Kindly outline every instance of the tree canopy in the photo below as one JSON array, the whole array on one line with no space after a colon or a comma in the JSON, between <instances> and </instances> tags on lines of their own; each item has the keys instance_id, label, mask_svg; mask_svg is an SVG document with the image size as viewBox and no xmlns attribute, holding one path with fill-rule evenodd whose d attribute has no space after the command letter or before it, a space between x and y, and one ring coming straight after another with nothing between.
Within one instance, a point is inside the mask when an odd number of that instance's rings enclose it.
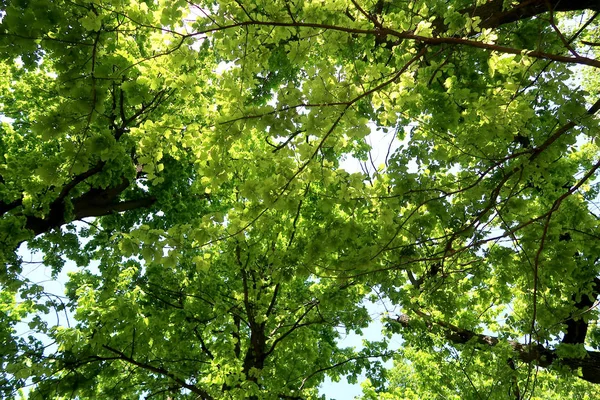
<instances>
[{"instance_id":1,"label":"tree canopy","mask_svg":"<svg viewBox=\"0 0 600 400\"><path fill-rule=\"evenodd\" d=\"M0 357L0 394L3 398L78 399L316 399L335 395L318 391L326 377L356 382L364 375L362 399L590 399L600 397L600 328L596 306L600 289L600 212L598 208L600 49L600 3L595 0L413 0L147 0L0 0ZM57 279L67 261L76 266L65 283L66 293L51 293L25 273L29 266L16 251L23 244L43 257L43 266ZM386 340L365 339L363 348L343 347L338 340L346 333L361 333L374 319L365 305L369 299L394 306L381 316ZM401 349L390 348L388 339L397 334L403 339ZM387 153L379 166L370 151ZM351 158L363 169L347 167Z\"/></svg>"}]
</instances>

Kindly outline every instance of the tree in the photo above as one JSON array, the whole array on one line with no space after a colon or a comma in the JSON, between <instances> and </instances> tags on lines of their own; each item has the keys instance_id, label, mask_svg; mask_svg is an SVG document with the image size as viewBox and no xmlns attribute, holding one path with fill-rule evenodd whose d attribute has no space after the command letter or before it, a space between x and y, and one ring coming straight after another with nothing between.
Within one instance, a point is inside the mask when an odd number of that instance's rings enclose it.
<instances>
[{"instance_id":1,"label":"tree","mask_svg":"<svg viewBox=\"0 0 600 400\"><path fill-rule=\"evenodd\" d=\"M324 377L368 375L364 396L489 398L560 397L597 393L600 374L595 304L600 288L596 174L598 163L598 3L594 1L386 1L274 1L154 2L30 0L0 2L1 105L0 218L2 273L2 395L9 397L28 384L31 398L316 398ZM376 294L397 307L386 319L388 334L400 333L404 341L401 351L389 351L386 342L367 342L363 350L339 347L340 332L360 332L371 320L362 301ZM44 263L57 275L68 258L79 266L70 276L65 297L52 295L25 277L16 249L22 242L44 254ZM375 128L394 135L383 165L374 165L365 137ZM43 315L71 310L77 323L53 326ZM349 155L363 161L363 173L345 171L339 164ZM36 334L24 339L14 329L23 320ZM396 367L387 372L380 362L394 356ZM431 372L441 370L445 379L433 382Z\"/></svg>"}]
</instances>

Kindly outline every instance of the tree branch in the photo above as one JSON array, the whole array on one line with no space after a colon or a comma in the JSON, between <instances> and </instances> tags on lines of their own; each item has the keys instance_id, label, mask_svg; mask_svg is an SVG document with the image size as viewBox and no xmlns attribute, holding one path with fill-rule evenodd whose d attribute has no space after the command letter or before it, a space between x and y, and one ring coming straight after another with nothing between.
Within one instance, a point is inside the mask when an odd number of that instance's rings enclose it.
<instances>
[{"instance_id":1,"label":"tree branch","mask_svg":"<svg viewBox=\"0 0 600 400\"><path fill-rule=\"evenodd\" d=\"M592 308L596 299L600 293L600 278L595 278L592 284L592 292L588 295L582 295L579 301L576 300L578 294L573 294L572 299L574 303L574 307L577 311L573 314L565 321L567 328L561 343L570 344L584 344L587 335L588 323L582 316Z\"/></svg>"},{"instance_id":2,"label":"tree branch","mask_svg":"<svg viewBox=\"0 0 600 400\"><path fill-rule=\"evenodd\" d=\"M600 3L595 0L571 0L567 1L561 0L522 0L516 5L508 9L503 9L505 0L490 0L484 4L460 10L462 14L467 14L471 17L481 17L480 27L485 28L496 28L502 25L530 18L544 13L549 11L548 5L550 5L553 11L563 12L566 11L577 11L589 9L590 10L600 11Z\"/></svg>"},{"instance_id":3,"label":"tree branch","mask_svg":"<svg viewBox=\"0 0 600 400\"><path fill-rule=\"evenodd\" d=\"M559 358L555 349L550 349L540 344L528 345L512 340L507 341L515 353L515 359L518 359L528 364L533 363L542 368L551 368L554 362L558 362L569 367L574 370L581 368L582 374L582 379L592 383L600 384L600 352L588 350L586 358ZM488 335L479 334L442 321L435 320L420 311L416 313L429 323L430 330L435 325L440 328L443 336L454 345L471 343L486 347L493 347L497 345L501 342L497 337ZM412 329L413 318L405 314L402 314L392 321L399 324L404 328L409 330Z\"/></svg>"},{"instance_id":4,"label":"tree branch","mask_svg":"<svg viewBox=\"0 0 600 400\"><path fill-rule=\"evenodd\" d=\"M398 31L387 28L366 29L345 27L320 23L289 22L273 21L244 21L233 24L209 28L195 33L189 34L188 37L200 36L209 33L230 29L251 26L284 27L311 28L343 32L354 34L371 35L377 37L384 37L389 36L397 38L398 42L391 45L397 45L403 40L410 40L421 43L431 45L447 44L478 48L490 51L494 51L502 53L528 56L533 58L542 59L565 63L586 65L600 68L600 61L595 59L581 56L577 57L572 57L549 53L537 50L520 49L511 47L482 42L475 40L457 37L428 37L414 34L410 31Z\"/></svg>"},{"instance_id":5,"label":"tree branch","mask_svg":"<svg viewBox=\"0 0 600 400\"><path fill-rule=\"evenodd\" d=\"M202 389L198 388L197 386L186 383L183 379L177 377L172 373L160 367L156 367L145 363L140 362L128 356L122 352L107 345L102 345L102 347L111 352L118 355L120 360L124 361L142 368L165 376L171 379L175 382L182 387L187 389L196 394L200 396L199 398L207 400L211 400L214 398L212 396Z\"/></svg>"}]
</instances>

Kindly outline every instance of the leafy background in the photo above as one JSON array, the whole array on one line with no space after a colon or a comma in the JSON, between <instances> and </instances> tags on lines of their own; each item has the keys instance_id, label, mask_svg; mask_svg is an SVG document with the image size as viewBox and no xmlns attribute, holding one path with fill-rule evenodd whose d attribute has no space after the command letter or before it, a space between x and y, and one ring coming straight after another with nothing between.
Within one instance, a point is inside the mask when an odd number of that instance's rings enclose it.
<instances>
[{"instance_id":1,"label":"leafy background","mask_svg":"<svg viewBox=\"0 0 600 400\"><path fill-rule=\"evenodd\" d=\"M443 2L335 1L64 1L0 1L1 108L0 211L2 395L9 398L25 392L32 398L317 398L324 379L356 381L364 373L363 398L594 398L600 377L595 301L599 293L597 195L598 70L597 3L588 1ZM381 297L394 308L382 317L383 340L367 340L361 349L338 343L343 334L360 334L374 321L364 299ZM51 293L25 272L29 266L16 250L22 243L42 257L40 272L65 283L66 293ZM395 139L372 147L367 136L376 129ZM75 317L72 325L48 323L68 311ZM349 169L343 159L358 159L362 169ZM403 340L400 350L389 345L397 333ZM386 154L382 161L372 160L371 148ZM14 330L26 321L31 335ZM74 263L73 271L64 279L66 261Z\"/></svg>"}]
</instances>

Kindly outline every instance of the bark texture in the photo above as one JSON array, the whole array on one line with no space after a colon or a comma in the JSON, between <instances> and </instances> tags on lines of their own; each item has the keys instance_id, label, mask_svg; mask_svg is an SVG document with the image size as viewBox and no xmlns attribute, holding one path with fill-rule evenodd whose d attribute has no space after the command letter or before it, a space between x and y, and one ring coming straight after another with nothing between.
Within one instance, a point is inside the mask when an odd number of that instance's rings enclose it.
<instances>
[{"instance_id":1,"label":"bark texture","mask_svg":"<svg viewBox=\"0 0 600 400\"><path fill-rule=\"evenodd\" d=\"M502 25L533 17L548 12L554 12L577 11L585 10L600 11L600 1L596 0L526 0L520 1L518 5L512 7L503 11L503 0L492 0L483 5L466 9L462 11L473 17L477 16L481 18L481 22L480 26L483 28L495 28Z\"/></svg>"}]
</instances>

